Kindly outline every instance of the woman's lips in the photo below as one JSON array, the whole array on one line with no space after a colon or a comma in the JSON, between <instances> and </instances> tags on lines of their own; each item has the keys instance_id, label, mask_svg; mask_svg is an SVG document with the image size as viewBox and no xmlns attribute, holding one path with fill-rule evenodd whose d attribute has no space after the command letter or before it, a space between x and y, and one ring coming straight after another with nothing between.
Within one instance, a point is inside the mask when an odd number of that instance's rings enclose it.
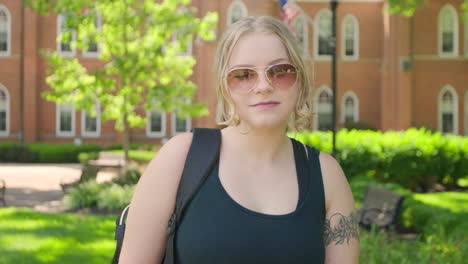
<instances>
[{"instance_id":1,"label":"woman's lips","mask_svg":"<svg viewBox=\"0 0 468 264\"><path fill-rule=\"evenodd\" d=\"M280 104L278 103L280 102L273 101L270 101L266 102L262 102L252 105L252 107L264 109L272 108Z\"/></svg>"}]
</instances>

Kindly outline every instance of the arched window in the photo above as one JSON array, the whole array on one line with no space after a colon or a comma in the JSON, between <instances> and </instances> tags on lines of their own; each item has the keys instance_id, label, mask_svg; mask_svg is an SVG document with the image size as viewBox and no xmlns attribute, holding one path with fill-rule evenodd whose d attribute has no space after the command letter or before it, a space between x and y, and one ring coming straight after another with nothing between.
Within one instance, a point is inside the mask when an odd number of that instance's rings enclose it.
<instances>
[{"instance_id":1,"label":"arched window","mask_svg":"<svg viewBox=\"0 0 468 264\"><path fill-rule=\"evenodd\" d=\"M9 11L5 6L1 5L0 6L0 56L6 56L10 55L11 49L11 16Z\"/></svg>"},{"instance_id":2,"label":"arched window","mask_svg":"<svg viewBox=\"0 0 468 264\"><path fill-rule=\"evenodd\" d=\"M0 136L9 136L10 105L10 97L8 91L5 87L0 84Z\"/></svg>"},{"instance_id":3,"label":"arched window","mask_svg":"<svg viewBox=\"0 0 468 264\"><path fill-rule=\"evenodd\" d=\"M332 92L330 88L326 86L323 86L318 89L315 100L315 111L316 115L315 124L315 128L319 130L333 130L332 117Z\"/></svg>"},{"instance_id":4,"label":"arched window","mask_svg":"<svg viewBox=\"0 0 468 264\"><path fill-rule=\"evenodd\" d=\"M227 20L227 24L228 26L234 23L242 18L247 16L247 9L245 5L242 1L238 0L234 0L229 7L228 10Z\"/></svg>"},{"instance_id":5,"label":"arched window","mask_svg":"<svg viewBox=\"0 0 468 264\"><path fill-rule=\"evenodd\" d=\"M352 92L350 91L345 93L342 100L341 113L341 122L344 123L353 123L358 121L359 119L359 104L358 97Z\"/></svg>"},{"instance_id":6,"label":"arched window","mask_svg":"<svg viewBox=\"0 0 468 264\"><path fill-rule=\"evenodd\" d=\"M76 48L72 47L71 42L76 40L76 31L73 31L75 30L69 28L66 23L67 19L65 15L58 15L57 18L57 35L58 39L57 44L57 49L60 54L66 56L75 56L76 52Z\"/></svg>"},{"instance_id":7,"label":"arched window","mask_svg":"<svg viewBox=\"0 0 468 264\"><path fill-rule=\"evenodd\" d=\"M62 137L70 137L75 135L75 111L74 107L72 103L66 103L64 104L57 104L56 107L56 132L57 136Z\"/></svg>"},{"instance_id":8,"label":"arched window","mask_svg":"<svg viewBox=\"0 0 468 264\"><path fill-rule=\"evenodd\" d=\"M296 16L292 23L294 31L294 33L298 41L299 45L302 49L304 55L307 55L308 51L308 37L307 22L304 16L303 15L299 15L297 16Z\"/></svg>"},{"instance_id":9,"label":"arched window","mask_svg":"<svg viewBox=\"0 0 468 264\"><path fill-rule=\"evenodd\" d=\"M443 88L439 94L438 103L438 121L439 125L438 126L440 131L444 133L449 133L458 134L458 97L456 92L454 88L448 85Z\"/></svg>"},{"instance_id":10,"label":"arched window","mask_svg":"<svg viewBox=\"0 0 468 264\"><path fill-rule=\"evenodd\" d=\"M450 4L446 4L439 12L438 23L438 36L439 56L458 56L458 18L456 9Z\"/></svg>"},{"instance_id":11,"label":"arched window","mask_svg":"<svg viewBox=\"0 0 468 264\"><path fill-rule=\"evenodd\" d=\"M359 25L357 20L355 16L351 15L347 15L343 20L342 25L342 55L343 58L353 60L358 59L359 53Z\"/></svg>"},{"instance_id":12,"label":"arched window","mask_svg":"<svg viewBox=\"0 0 468 264\"><path fill-rule=\"evenodd\" d=\"M327 9L323 9L317 14L316 18L316 22L314 28L314 48L315 52L314 53L317 58L324 58L329 59L332 52L332 48L330 44L330 40L332 33L332 16L331 12Z\"/></svg>"},{"instance_id":13,"label":"arched window","mask_svg":"<svg viewBox=\"0 0 468 264\"><path fill-rule=\"evenodd\" d=\"M82 111L81 120L82 135L85 137L98 137L100 136L101 120L101 110L99 102L97 101L95 105L95 114L94 116L89 113L85 110Z\"/></svg>"}]
</instances>

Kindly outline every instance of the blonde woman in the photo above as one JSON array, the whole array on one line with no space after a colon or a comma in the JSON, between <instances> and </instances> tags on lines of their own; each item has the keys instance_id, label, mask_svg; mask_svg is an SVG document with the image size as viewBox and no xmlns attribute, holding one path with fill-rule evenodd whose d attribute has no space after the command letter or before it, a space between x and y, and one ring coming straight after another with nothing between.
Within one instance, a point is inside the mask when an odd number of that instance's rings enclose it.
<instances>
[{"instance_id":1,"label":"blonde woman","mask_svg":"<svg viewBox=\"0 0 468 264\"><path fill-rule=\"evenodd\" d=\"M287 137L286 131L309 128L311 120L311 91L307 70L293 36L282 22L270 17L247 17L233 24L220 39L215 63L219 112L219 124L227 126L221 132L221 147L218 161L187 209L177 228L175 248L176 263L269 263L358 263L359 248L358 229L353 197L342 169L333 157L301 144ZM166 143L150 163L137 186L128 218L126 234L119 263L160 263L164 256L167 223L174 209L177 190L186 157L192 138L191 132L176 136Z\"/></svg>"}]
</instances>

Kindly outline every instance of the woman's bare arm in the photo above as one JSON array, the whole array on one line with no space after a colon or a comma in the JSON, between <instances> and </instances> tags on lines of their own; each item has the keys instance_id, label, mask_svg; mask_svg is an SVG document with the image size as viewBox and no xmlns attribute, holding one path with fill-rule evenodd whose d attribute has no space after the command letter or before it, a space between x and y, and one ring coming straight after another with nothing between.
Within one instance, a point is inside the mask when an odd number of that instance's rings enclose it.
<instances>
[{"instance_id":1,"label":"woman's bare arm","mask_svg":"<svg viewBox=\"0 0 468 264\"><path fill-rule=\"evenodd\" d=\"M359 257L359 236L358 215L355 206L353 196L349 184L341 167L338 163L332 156L325 153L320 153L320 161L324 184L326 199L326 213L324 231L324 239L326 251L326 264L342 263L357 264Z\"/></svg>"},{"instance_id":2,"label":"woman's bare arm","mask_svg":"<svg viewBox=\"0 0 468 264\"><path fill-rule=\"evenodd\" d=\"M159 151L146 168L137 185L131 203L128 215L126 229L119 263L124 264L143 263L160 263L164 255L167 235L167 227L168 221L175 207L175 200L178 187L185 161L192 139L192 133L185 133L176 136L169 140Z\"/></svg>"}]
</instances>

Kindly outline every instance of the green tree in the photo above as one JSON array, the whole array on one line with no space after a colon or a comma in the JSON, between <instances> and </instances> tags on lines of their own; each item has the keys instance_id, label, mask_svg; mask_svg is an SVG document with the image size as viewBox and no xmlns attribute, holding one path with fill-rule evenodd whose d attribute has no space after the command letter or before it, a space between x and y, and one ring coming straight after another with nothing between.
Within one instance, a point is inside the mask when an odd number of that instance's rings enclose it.
<instances>
[{"instance_id":1,"label":"green tree","mask_svg":"<svg viewBox=\"0 0 468 264\"><path fill-rule=\"evenodd\" d=\"M416 11L420 5L427 1L432 1L430 0L387 0L387 3L388 1L390 7L390 11L393 13L400 14L406 16L413 16L413 15ZM468 0L464 0L462 4L462 9L466 11L468 11Z\"/></svg>"},{"instance_id":2,"label":"green tree","mask_svg":"<svg viewBox=\"0 0 468 264\"><path fill-rule=\"evenodd\" d=\"M154 109L162 111L175 111L182 117L207 115L208 111L205 105L191 102L196 89L195 84L188 79L192 74L195 59L191 55L181 56L194 39L211 40L215 38L215 29L217 22L217 13L209 12L202 19L196 16L197 9L190 7L190 0L57 0L25 0L27 5L42 15L61 14L66 17L62 31L57 41L68 48L75 48L79 50L87 50L98 47L100 51L98 57L103 66L88 69L75 57L64 56L56 51L43 51L48 63L46 82L52 89L42 94L47 100L59 103L71 102L79 110L84 110L92 115L96 114L96 102L100 103L102 120L116 120L116 129L123 131L125 159L128 160L129 128L144 126L146 119L141 113L143 105L145 110ZM103 26L98 26L98 18Z\"/></svg>"}]
</instances>

